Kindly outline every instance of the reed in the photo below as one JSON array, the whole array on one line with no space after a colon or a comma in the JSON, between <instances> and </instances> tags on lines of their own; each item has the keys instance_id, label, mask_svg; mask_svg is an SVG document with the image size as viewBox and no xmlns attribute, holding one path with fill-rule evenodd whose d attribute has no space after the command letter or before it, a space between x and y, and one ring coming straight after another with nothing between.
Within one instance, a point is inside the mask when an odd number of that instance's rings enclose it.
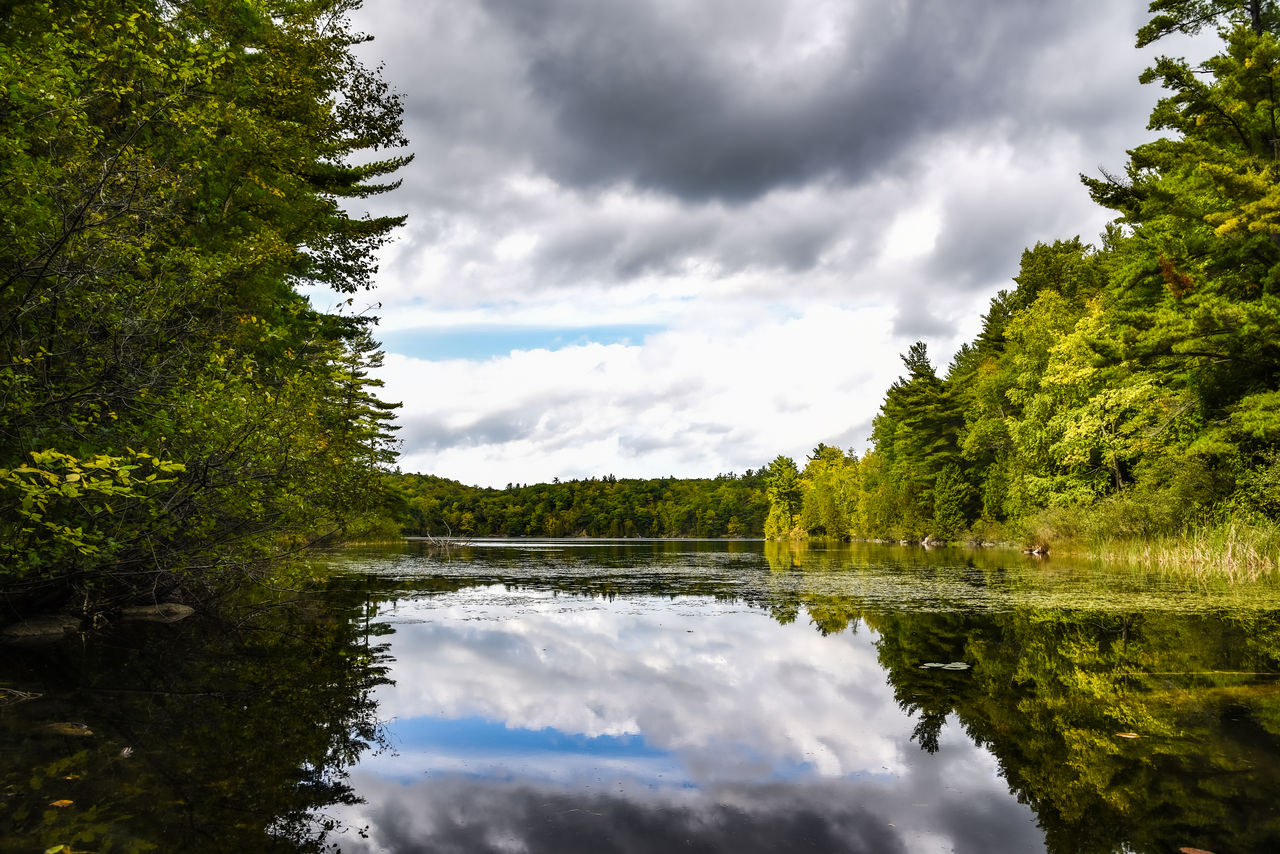
<instances>
[{"instance_id":1,"label":"reed","mask_svg":"<svg viewBox=\"0 0 1280 854\"><path fill-rule=\"evenodd\" d=\"M1151 535L1138 538L1095 538L1088 553L1100 559L1133 563L1199 577L1217 576L1235 582L1256 581L1275 574L1280 567L1280 522L1264 518L1245 519L1230 518L1216 522L1193 523L1180 533Z\"/></svg>"}]
</instances>

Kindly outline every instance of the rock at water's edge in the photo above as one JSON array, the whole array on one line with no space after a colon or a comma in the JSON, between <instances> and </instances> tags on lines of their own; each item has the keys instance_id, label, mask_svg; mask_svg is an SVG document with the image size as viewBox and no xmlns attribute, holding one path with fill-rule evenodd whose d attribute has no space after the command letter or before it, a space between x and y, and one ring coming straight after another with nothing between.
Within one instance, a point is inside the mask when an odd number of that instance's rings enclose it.
<instances>
[{"instance_id":1,"label":"rock at water's edge","mask_svg":"<svg viewBox=\"0 0 1280 854\"><path fill-rule=\"evenodd\" d=\"M186 618L195 613L194 608L182 604L169 602L150 605L129 606L121 609L122 619L168 623L175 622Z\"/></svg>"}]
</instances>

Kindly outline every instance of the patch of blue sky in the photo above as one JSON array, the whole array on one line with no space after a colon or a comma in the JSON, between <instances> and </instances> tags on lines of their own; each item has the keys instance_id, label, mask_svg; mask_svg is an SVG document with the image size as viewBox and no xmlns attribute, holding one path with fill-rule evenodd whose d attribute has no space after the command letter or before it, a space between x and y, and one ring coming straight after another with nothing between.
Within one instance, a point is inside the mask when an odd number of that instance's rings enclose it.
<instances>
[{"instance_id":1,"label":"patch of blue sky","mask_svg":"<svg viewBox=\"0 0 1280 854\"><path fill-rule=\"evenodd\" d=\"M474 779L573 782L624 782L650 789L696 789L710 783L807 780L821 776L814 764L805 760L765 756L749 745L719 744L697 752L697 775L693 774L681 752L659 749L648 743L642 735L589 736L552 729L509 728L501 722L480 717L448 718L425 716L389 722L386 733L394 752L365 757L360 763L363 771L407 783L426 775L454 775ZM853 778L883 776L863 771L846 775Z\"/></svg>"},{"instance_id":2,"label":"patch of blue sky","mask_svg":"<svg viewBox=\"0 0 1280 854\"><path fill-rule=\"evenodd\" d=\"M424 716L394 721L389 726L390 733L399 745L415 748L447 746L451 750L466 752L507 753L557 752L619 757L655 757L666 753L647 744L641 735L607 735L594 737L547 728L537 730L507 727L504 723L480 717L450 718Z\"/></svg>"},{"instance_id":3,"label":"patch of blue sky","mask_svg":"<svg viewBox=\"0 0 1280 854\"><path fill-rule=\"evenodd\" d=\"M512 351L524 351L537 349L556 350L593 343L605 345L615 344L638 345L648 336L664 330L664 326L653 324L617 324L577 327L488 326L445 328L438 327L394 330L373 330L386 352L432 361L454 359L481 361L498 356L506 356Z\"/></svg>"},{"instance_id":4,"label":"patch of blue sky","mask_svg":"<svg viewBox=\"0 0 1280 854\"><path fill-rule=\"evenodd\" d=\"M488 779L583 780L629 780L653 788L692 785L677 755L651 746L639 735L589 737L548 728L536 730L506 727L502 722L476 717L454 719L429 717L396 720L387 725L387 735L394 752L366 757L361 762L362 770L395 780L410 781L426 774L449 774Z\"/></svg>"}]
</instances>

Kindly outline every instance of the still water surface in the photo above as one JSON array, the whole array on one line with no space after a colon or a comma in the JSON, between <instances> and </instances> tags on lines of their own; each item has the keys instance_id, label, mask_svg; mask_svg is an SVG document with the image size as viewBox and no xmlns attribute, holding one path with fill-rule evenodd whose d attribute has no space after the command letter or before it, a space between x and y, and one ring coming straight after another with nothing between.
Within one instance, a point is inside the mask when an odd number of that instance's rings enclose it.
<instances>
[{"instance_id":1,"label":"still water surface","mask_svg":"<svg viewBox=\"0 0 1280 854\"><path fill-rule=\"evenodd\" d=\"M295 850L487 852L1173 852L1188 846L1218 853L1280 850L1280 592L1274 586L1212 587L1167 576L993 552L940 551L860 545L805 550L755 542L484 541L442 552L423 543L347 550L323 562L331 578L312 596L259 602L232 621L197 620L170 626L118 626L50 648L3 650L0 686L40 697L0 707L1 783L0 850L41 850L64 842L76 850ZM49 723L83 723L92 735L66 734Z\"/></svg>"}]
</instances>

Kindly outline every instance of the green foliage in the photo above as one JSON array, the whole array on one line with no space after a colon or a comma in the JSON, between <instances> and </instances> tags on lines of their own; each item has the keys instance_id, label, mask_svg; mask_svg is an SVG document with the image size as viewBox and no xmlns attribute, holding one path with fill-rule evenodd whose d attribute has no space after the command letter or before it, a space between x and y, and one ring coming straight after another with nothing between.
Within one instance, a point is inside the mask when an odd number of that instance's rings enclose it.
<instances>
[{"instance_id":1,"label":"green foliage","mask_svg":"<svg viewBox=\"0 0 1280 854\"><path fill-rule=\"evenodd\" d=\"M1280 449L1268 451L1255 465L1248 468L1240 479L1238 488L1231 498L1230 505L1232 510L1248 515L1255 515L1280 521Z\"/></svg>"},{"instance_id":2,"label":"green foliage","mask_svg":"<svg viewBox=\"0 0 1280 854\"><path fill-rule=\"evenodd\" d=\"M797 522L797 515L801 505L802 487L800 481L800 473L793 459L780 454L769 465L765 473L769 503L769 514L766 521L764 534L769 539L780 539L789 537Z\"/></svg>"},{"instance_id":3,"label":"green foliage","mask_svg":"<svg viewBox=\"0 0 1280 854\"><path fill-rule=\"evenodd\" d=\"M968 531L1018 530L1030 546L1059 541L1179 536L1202 524L1210 531L1232 512L1266 524L1278 518L1272 469L1280 438L1280 118L1275 79L1280 73L1280 10L1271 1L1154 0L1152 21L1138 33L1142 45L1172 33L1217 29L1223 50L1198 67L1163 57L1141 78L1168 90L1151 115L1151 127L1171 134L1134 148L1124 174L1083 179L1095 200L1118 213L1096 250L1075 238L1025 250L1014 288L994 297L976 340L961 347L943 378L934 372L923 343L915 343L903 358L908 373L892 385L874 422L871 450L861 461L851 536L917 540L928 534L950 540ZM828 488L815 478L805 480L806 527L816 531Z\"/></svg>"},{"instance_id":4,"label":"green foliage","mask_svg":"<svg viewBox=\"0 0 1280 854\"><path fill-rule=\"evenodd\" d=\"M922 528L933 515L934 487L940 473L958 459L958 435L962 421L959 406L947 383L937 376L928 358L923 342L916 342L902 359L909 373L890 387L880 413L873 423L872 439L884 456L885 464L901 489L901 500L905 505L901 514L903 535L915 540L928 532Z\"/></svg>"},{"instance_id":5,"label":"green foliage","mask_svg":"<svg viewBox=\"0 0 1280 854\"><path fill-rule=\"evenodd\" d=\"M370 151L402 144L399 101L352 53L365 38L349 28L349 0L166 4L137 0L6 3L0 32L0 293L0 466L4 471L0 529L8 534L0 590L49 598L92 581L104 596L173 588L194 566L233 568L297 539L338 532L380 503L379 471L391 460L386 409L365 372L379 360L365 318L317 312L296 290L305 283L350 293L370 283L372 251L385 242L401 218L364 218L348 213L349 201L392 188L373 180L404 164L406 157L370 159Z\"/></svg>"},{"instance_id":6,"label":"green foliage","mask_svg":"<svg viewBox=\"0 0 1280 854\"><path fill-rule=\"evenodd\" d=\"M130 451L128 457L115 457L102 454L82 460L57 451L32 452L31 462L12 469L0 469L0 494L11 511L0 523L0 562L11 568L11 574L58 574L81 563L115 559L123 544L108 535L112 531L127 531L138 526L152 526L160 511L153 497L176 481L183 468L182 464L162 461L148 454Z\"/></svg>"},{"instance_id":7,"label":"green foliage","mask_svg":"<svg viewBox=\"0 0 1280 854\"><path fill-rule=\"evenodd\" d=\"M825 536L841 540L849 538L855 529L860 488L859 459L852 453L847 454L838 448L819 444L806 464L801 480L801 503L800 526L809 536Z\"/></svg>"},{"instance_id":8,"label":"green foliage","mask_svg":"<svg viewBox=\"0 0 1280 854\"><path fill-rule=\"evenodd\" d=\"M598 478L493 489L473 487L430 475L410 474L387 476L392 489L399 495L396 513L403 533L414 536L439 536L762 537L767 509L764 469L703 479L636 479Z\"/></svg>"},{"instance_id":9,"label":"green foliage","mask_svg":"<svg viewBox=\"0 0 1280 854\"><path fill-rule=\"evenodd\" d=\"M965 530L967 518L971 515L969 509L973 502L974 490L964 479L961 471L957 465L948 465L938 475L934 490L934 511L932 537L941 540L954 540Z\"/></svg>"}]
</instances>

